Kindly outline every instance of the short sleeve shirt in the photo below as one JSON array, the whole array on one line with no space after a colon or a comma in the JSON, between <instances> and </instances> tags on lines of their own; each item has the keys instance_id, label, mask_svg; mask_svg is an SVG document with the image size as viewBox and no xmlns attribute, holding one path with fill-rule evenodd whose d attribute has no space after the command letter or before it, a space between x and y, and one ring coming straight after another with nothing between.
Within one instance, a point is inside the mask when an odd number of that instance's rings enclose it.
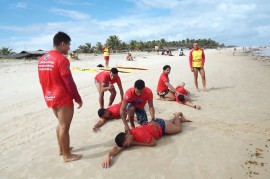
<instances>
[{"instance_id":1,"label":"short sleeve shirt","mask_svg":"<svg viewBox=\"0 0 270 179\"><path fill-rule=\"evenodd\" d=\"M181 94L185 96L186 97L188 93L186 89L184 87L180 86L178 86L177 88L176 86L176 91ZM181 104L184 103L178 99L177 94L176 97L176 101Z\"/></svg>"},{"instance_id":2,"label":"short sleeve shirt","mask_svg":"<svg viewBox=\"0 0 270 179\"><path fill-rule=\"evenodd\" d=\"M151 124L146 124L148 125L144 125L131 129L131 133L134 137L137 142L146 143L150 143L152 139L152 138L156 139L162 136L162 130L160 126L158 124L158 128Z\"/></svg>"},{"instance_id":3,"label":"short sleeve shirt","mask_svg":"<svg viewBox=\"0 0 270 179\"><path fill-rule=\"evenodd\" d=\"M107 109L111 114L112 118L116 118L120 117L120 113L121 103L117 103L119 104L115 104L108 107Z\"/></svg>"},{"instance_id":4,"label":"short sleeve shirt","mask_svg":"<svg viewBox=\"0 0 270 179\"><path fill-rule=\"evenodd\" d=\"M151 90L147 87L145 87L143 92L141 96L137 96L135 92L135 88L133 87L129 89L128 89L125 94L123 100L128 103L130 103L137 108L141 108L140 109L144 108L145 104L149 101L153 100L153 94Z\"/></svg>"},{"instance_id":5,"label":"short sleeve shirt","mask_svg":"<svg viewBox=\"0 0 270 179\"><path fill-rule=\"evenodd\" d=\"M110 72L106 71L104 71L100 72L100 73L96 75L95 80L101 83L103 83L106 85L104 86L109 86L109 84L112 84L117 83L119 85L121 84L121 80L119 76L117 75L112 81L110 78Z\"/></svg>"},{"instance_id":6,"label":"short sleeve shirt","mask_svg":"<svg viewBox=\"0 0 270 179\"><path fill-rule=\"evenodd\" d=\"M168 88L165 83L170 81L169 80L168 74L164 73L163 72L160 76L158 83L157 89L157 93L160 93L168 89Z\"/></svg>"},{"instance_id":7,"label":"short sleeve shirt","mask_svg":"<svg viewBox=\"0 0 270 179\"><path fill-rule=\"evenodd\" d=\"M72 96L68 91L63 79L64 77L69 76L71 75L70 66L69 60L59 52L55 50L52 50L41 57L38 62L38 70L39 78L43 93L45 101L46 101L48 107L72 106L73 106L73 100Z\"/></svg>"}]
</instances>

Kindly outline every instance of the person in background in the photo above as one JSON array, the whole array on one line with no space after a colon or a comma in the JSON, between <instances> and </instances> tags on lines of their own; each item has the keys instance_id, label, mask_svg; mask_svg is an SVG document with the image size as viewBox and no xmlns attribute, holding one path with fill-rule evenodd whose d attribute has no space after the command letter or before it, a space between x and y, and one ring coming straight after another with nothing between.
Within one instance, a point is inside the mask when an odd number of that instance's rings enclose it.
<instances>
[{"instance_id":1,"label":"person in background","mask_svg":"<svg viewBox=\"0 0 270 179\"><path fill-rule=\"evenodd\" d=\"M103 53L104 53L105 67L108 68L109 66L110 53L110 49L108 47L106 43L102 48Z\"/></svg>"},{"instance_id":2,"label":"person in background","mask_svg":"<svg viewBox=\"0 0 270 179\"><path fill-rule=\"evenodd\" d=\"M200 73L202 80L203 87L203 91L209 92L208 91L206 87L206 80L204 67L205 61L205 57L204 50L200 48L199 47L198 42L195 42L193 45L193 49L190 51L189 60L190 67L192 72L193 72L194 76L195 89L198 93L200 91L198 85L198 73Z\"/></svg>"}]
</instances>

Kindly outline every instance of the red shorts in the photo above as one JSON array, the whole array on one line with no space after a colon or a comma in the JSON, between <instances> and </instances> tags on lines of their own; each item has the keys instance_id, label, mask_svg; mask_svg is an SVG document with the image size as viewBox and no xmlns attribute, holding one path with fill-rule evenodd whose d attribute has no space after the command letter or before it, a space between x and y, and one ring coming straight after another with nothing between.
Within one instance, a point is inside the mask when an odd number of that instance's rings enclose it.
<instances>
[{"instance_id":1,"label":"red shorts","mask_svg":"<svg viewBox=\"0 0 270 179\"><path fill-rule=\"evenodd\" d=\"M104 60L108 61L109 60L109 56L104 56Z\"/></svg>"},{"instance_id":2,"label":"red shorts","mask_svg":"<svg viewBox=\"0 0 270 179\"><path fill-rule=\"evenodd\" d=\"M60 100L62 101L58 101L53 103L47 102L47 106L50 108L56 108L65 106L66 107L73 107L74 105L73 100Z\"/></svg>"}]
</instances>

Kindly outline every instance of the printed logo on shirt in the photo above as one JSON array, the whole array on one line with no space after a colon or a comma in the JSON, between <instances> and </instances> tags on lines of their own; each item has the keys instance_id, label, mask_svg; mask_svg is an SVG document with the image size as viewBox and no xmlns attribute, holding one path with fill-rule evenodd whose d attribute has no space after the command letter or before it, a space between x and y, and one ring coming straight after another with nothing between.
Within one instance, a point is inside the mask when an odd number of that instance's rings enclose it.
<instances>
[{"instance_id":1,"label":"printed logo on shirt","mask_svg":"<svg viewBox=\"0 0 270 179\"><path fill-rule=\"evenodd\" d=\"M129 99L129 97L127 96L124 97L127 99Z\"/></svg>"},{"instance_id":2,"label":"printed logo on shirt","mask_svg":"<svg viewBox=\"0 0 270 179\"><path fill-rule=\"evenodd\" d=\"M44 60L48 60L50 56L50 54L46 54L44 58Z\"/></svg>"}]
</instances>

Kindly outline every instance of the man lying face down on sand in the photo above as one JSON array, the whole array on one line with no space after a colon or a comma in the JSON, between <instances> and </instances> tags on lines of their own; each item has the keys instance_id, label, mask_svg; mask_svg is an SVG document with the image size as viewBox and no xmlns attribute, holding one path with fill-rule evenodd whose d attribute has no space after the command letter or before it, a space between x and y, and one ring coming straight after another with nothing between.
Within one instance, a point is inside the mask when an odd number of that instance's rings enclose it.
<instances>
[{"instance_id":1,"label":"man lying face down on sand","mask_svg":"<svg viewBox=\"0 0 270 179\"><path fill-rule=\"evenodd\" d=\"M186 122L193 122L191 121L186 119L181 112L177 112L176 114L175 112L173 118L169 120L165 120L158 118L155 119L148 123L148 124L137 127L131 129L130 133L126 133L122 132L118 134L115 138L115 143L116 141L117 146L114 146L105 157L103 161L102 166L103 168L107 168L110 167L111 161L113 156L117 155L119 152L126 148L130 146L155 146L156 144L156 140L160 137L165 134L176 134L181 132L181 123Z\"/></svg>"},{"instance_id":2,"label":"man lying face down on sand","mask_svg":"<svg viewBox=\"0 0 270 179\"><path fill-rule=\"evenodd\" d=\"M122 102L109 106L108 108L100 108L98 111L98 116L100 117L96 124L93 127L93 131L96 132L98 131L98 128L102 126L107 120L112 119L120 119L120 109Z\"/></svg>"}]
</instances>

